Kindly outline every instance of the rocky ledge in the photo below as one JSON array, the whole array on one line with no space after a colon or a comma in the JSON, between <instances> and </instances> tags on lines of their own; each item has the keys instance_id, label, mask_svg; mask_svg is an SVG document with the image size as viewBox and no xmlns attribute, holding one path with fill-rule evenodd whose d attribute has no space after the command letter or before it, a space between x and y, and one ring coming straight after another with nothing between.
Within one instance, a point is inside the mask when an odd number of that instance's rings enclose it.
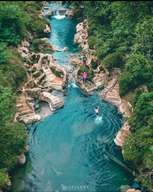
<instances>
[{"instance_id":1,"label":"rocky ledge","mask_svg":"<svg viewBox=\"0 0 153 192\"><path fill-rule=\"evenodd\" d=\"M74 42L78 44L79 44L80 47L84 50L89 49L88 40L88 25L87 20L85 20L82 22L77 24L76 29L76 33L74 37Z\"/></svg>"},{"instance_id":2,"label":"rocky ledge","mask_svg":"<svg viewBox=\"0 0 153 192\"><path fill-rule=\"evenodd\" d=\"M130 131L130 127L127 121L123 124L122 128L118 131L118 132L115 139L114 140L115 144L118 146L122 147L127 136L128 137L129 136L131 132Z\"/></svg>"},{"instance_id":3,"label":"rocky ledge","mask_svg":"<svg viewBox=\"0 0 153 192\"><path fill-rule=\"evenodd\" d=\"M93 91L103 88L106 82L107 78L106 79L106 74L104 73L94 73L94 76L92 80L89 80L83 81L81 75L80 77L78 70L79 72L79 68L76 72L76 79L75 77L77 85L79 86L82 91L88 95L90 95L94 92Z\"/></svg>"},{"instance_id":4,"label":"rocky ledge","mask_svg":"<svg viewBox=\"0 0 153 192\"><path fill-rule=\"evenodd\" d=\"M129 118L131 114L133 109L132 108L131 104L125 100L120 97L119 90L119 85L118 81L119 71L114 71L111 76L112 76L112 79L109 81L108 82L107 86L103 89L101 93L101 97L108 102L111 103L117 107L120 113L122 113L125 118ZM114 140L115 144L121 147L123 146L125 139L129 136L130 132L130 127L127 121L123 124L123 125L121 129L118 132L115 139Z\"/></svg>"},{"instance_id":5,"label":"rocky ledge","mask_svg":"<svg viewBox=\"0 0 153 192\"><path fill-rule=\"evenodd\" d=\"M28 42L24 41L18 49L20 54L24 58L25 62L24 64L27 72L27 76L28 76L27 80L21 88L20 91L19 96L17 100L17 112L15 118L15 120L17 120L26 124L32 123L41 119L40 115L36 113L34 106L35 106L35 100L44 101L48 103L51 110L52 111L54 111L60 107L64 106L64 96L54 95L52 94L54 90L60 91L63 95L64 91L64 90L67 80L67 74L64 68L57 64L56 60L54 59L52 55L48 54L30 52L29 49L30 44Z\"/></svg>"},{"instance_id":6,"label":"rocky ledge","mask_svg":"<svg viewBox=\"0 0 153 192\"><path fill-rule=\"evenodd\" d=\"M91 69L91 65L90 67L91 62L96 62L97 58L94 56L93 51L92 49L89 49L88 40L88 24L87 20L82 21L84 22L79 23L76 27L76 33L74 39L74 43L77 43L82 49L81 55L86 57L86 67L90 68L88 69L92 71L93 71L93 78L90 78L85 81L82 80L82 77L79 72L81 67L83 66L83 61L77 56L72 56L71 58L71 62L76 68L75 76L75 80L77 84L84 93L89 95L93 93L92 92L98 89L100 89L104 87L107 79L107 77L105 73L101 71L100 70L99 68L95 70Z\"/></svg>"}]
</instances>

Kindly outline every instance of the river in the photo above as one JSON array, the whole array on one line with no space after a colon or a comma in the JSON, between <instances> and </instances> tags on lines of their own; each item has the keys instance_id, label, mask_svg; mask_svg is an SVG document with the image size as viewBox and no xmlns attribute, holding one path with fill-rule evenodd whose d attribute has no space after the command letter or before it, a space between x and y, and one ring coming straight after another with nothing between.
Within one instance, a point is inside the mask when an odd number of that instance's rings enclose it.
<instances>
[{"instance_id":1,"label":"river","mask_svg":"<svg viewBox=\"0 0 153 192\"><path fill-rule=\"evenodd\" d=\"M28 140L29 144L29 153L26 165L17 170L13 179L13 192L55 192L72 191L97 192L120 192L120 186L129 184L129 176L125 170L109 159L108 153L118 158L122 161L121 151L116 147L113 141L115 135L122 124L122 116L120 115L115 107L107 103L99 98L96 93L91 96L84 96L79 89L70 82L69 82L67 92L65 98L65 104L63 108L50 115L41 121L32 125L29 129L29 136ZM49 41L53 44L61 48L68 47L68 50L64 52L56 52L53 54L60 65L70 65L70 55L76 53L77 55L77 46L73 44L73 40L75 32L76 20L72 19L66 17L62 19L57 19L53 17L50 20L52 31ZM101 110L101 121L96 120L94 111L94 107L99 105Z\"/></svg>"}]
</instances>

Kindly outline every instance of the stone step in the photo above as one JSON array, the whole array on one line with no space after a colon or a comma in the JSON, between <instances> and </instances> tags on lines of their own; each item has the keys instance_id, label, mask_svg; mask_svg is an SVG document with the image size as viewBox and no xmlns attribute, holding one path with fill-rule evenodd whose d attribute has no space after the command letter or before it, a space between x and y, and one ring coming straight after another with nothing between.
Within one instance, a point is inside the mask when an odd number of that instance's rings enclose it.
<instances>
[{"instance_id":1,"label":"stone step","mask_svg":"<svg viewBox=\"0 0 153 192\"><path fill-rule=\"evenodd\" d=\"M23 110L25 111L20 111L19 117L20 116L21 116L33 113L33 111L31 110Z\"/></svg>"}]
</instances>

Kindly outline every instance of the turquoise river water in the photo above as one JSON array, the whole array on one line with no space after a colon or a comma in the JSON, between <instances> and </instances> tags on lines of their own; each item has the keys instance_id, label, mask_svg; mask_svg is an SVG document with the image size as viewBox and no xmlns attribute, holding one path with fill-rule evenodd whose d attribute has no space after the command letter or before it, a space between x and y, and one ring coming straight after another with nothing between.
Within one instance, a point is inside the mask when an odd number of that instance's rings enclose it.
<instances>
[{"instance_id":1,"label":"turquoise river water","mask_svg":"<svg viewBox=\"0 0 153 192\"><path fill-rule=\"evenodd\" d=\"M65 104L63 108L57 111L43 120L31 126L29 130L29 153L26 165L20 168L15 174L13 180L13 192L71 192L75 191L94 192L119 192L121 185L129 184L129 176L125 170L108 158L108 153L118 158L122 161L121 151L117 148L113 142L113 140L117 131L122 125L122 117L114 106L103 101L95 94L91 96L84 96L80 91L78 87L74 87L69 81L68 89L65 98ZM75 31L76 21L66 17L62 19L51 18L50 23L51 23L52 31L49 41L60 48L68 47L68 50L64 52L55 52L53 55L61 65L65 65L69 64L69 60L70 54L77 52L77 46L73 44L73 40ZM97 104L100 106L102 113L102 118L100 122L95 121L96 117L95 118L94 108Z\"/></svg>"}]
</instances>

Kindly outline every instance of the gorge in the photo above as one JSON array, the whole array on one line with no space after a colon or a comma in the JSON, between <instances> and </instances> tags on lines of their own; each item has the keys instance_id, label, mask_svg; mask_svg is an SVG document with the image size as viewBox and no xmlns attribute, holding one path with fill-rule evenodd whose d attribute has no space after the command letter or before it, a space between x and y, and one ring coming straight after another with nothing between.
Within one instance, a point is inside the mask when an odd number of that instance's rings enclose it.
<instances>
[{"instance_id":1,"label":"gorge","mask_svg":"<svg viewBox=\"0 0 153 192\"><path fill-rule=\"evenodd\" d=\"M132 178L128 172L113 161L111 160L110 156L116 157L119 161L123 162L121 151L115 144L114 141L115 136L123 123L122 115L118 112L117 108L100 98L96 90L93 95L88 96L84 95L76 85L73 78L68 81L67 89L64 98L64 106L40 121L28 127L28 135L29 152L26 164L14 173L12 191L17 192L24 191L29 192L33 191L42 192L68 191L107 192L119 192L122 185L129 185ZM65 68L65 70L69 73L73 67L70 59L72 55L78 55L80 50L78 48L74 43L74 35L76 31L76 26L77 22L74 18L70 18L64 15L59 17L58 10L50 19L51 30L51 35L48 40L51 44L63 50L66 46L66 50L62 51L54 51L52 55L56 60L58 64ZM98 105L100 107L101 113L101 121L96 121L96 116L93 109ZM58 7L56 3L50 3L51 7L55 6Z\"/></svg>"}]
</instances>

